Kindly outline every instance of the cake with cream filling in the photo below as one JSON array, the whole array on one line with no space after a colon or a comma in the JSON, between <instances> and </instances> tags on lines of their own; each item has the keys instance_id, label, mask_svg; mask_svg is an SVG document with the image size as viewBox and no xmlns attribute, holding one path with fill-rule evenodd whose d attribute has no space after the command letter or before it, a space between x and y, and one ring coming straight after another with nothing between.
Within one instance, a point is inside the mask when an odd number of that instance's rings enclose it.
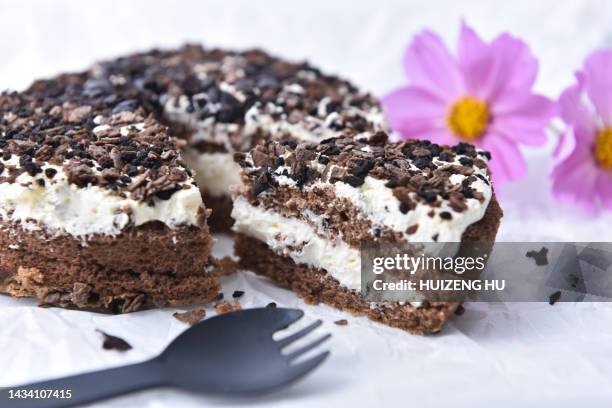
<instances>
[{"instance_id":1,"label":"cake with cream filling","mask_svg":"<svg viewBox=\"0 0 612 408\"><path fill-rule=\"evenodd\" d=\"M184 154L185 163L195 172L195 178L202 191L206 205L212 209L211 228L217 231L227 230L231 222L231 201L229 186L240 182L239 168L232 159L233 152L247 152L261 140L290 138L299 141L317 141L336 135L338 131L348 129L358 132L384 129L384 118L378 103L373 97L360 91L348 81L324 73L307 63L291 63L257 50L239 52L215 49L204 49L197 45L189 45L176 50L156 50L127 56L98 64L92 69L89 75L112 84L132 84L137 90L137 97L148 110L171 127L173 134L185 139Z\"/></svg>"},{"instance_id":2,"label":"cake with cream filling","mask_svg":"<svg viewBox=\"0 0 612 408\"><path fill-rule=\"evenodd\" d=\"M35 297L44 305L108 310L119 313L135 311L143 308L207 302L215 298L219 290L218 281L209 271L212 241L206 221L207 212L190 170L183 165L179 146L161 123L151 115L129 84L109 84L84 74L60 76L52 80L35 82L25 93L3 93L0 97L0 291L15 296Z\"/></svg>"},{"instance_id":3,"label":"cake with cream filling","mask_svg":"<svg viewBox=\"0 0 612 408\"><path fill-rule=\"evenodd\" d=\"M360 247L363 242L398 243L423 242L494 242L502 213L495 198L487 165L489 154L464 143L451 147L413 140L389 144L385 132L355 134L345 130L335 137L317 143L269 140L257 146L247 153L236 153L236 159L242 168L243 185L234 189L233 228L236 233L236 251L244 267L266 276L291 289L309 302L320 302L418 334L438 332L458 306L457 302L424 302L420 304L393 302L370 304L361 296Z\"/></svg>"}]
</instances>

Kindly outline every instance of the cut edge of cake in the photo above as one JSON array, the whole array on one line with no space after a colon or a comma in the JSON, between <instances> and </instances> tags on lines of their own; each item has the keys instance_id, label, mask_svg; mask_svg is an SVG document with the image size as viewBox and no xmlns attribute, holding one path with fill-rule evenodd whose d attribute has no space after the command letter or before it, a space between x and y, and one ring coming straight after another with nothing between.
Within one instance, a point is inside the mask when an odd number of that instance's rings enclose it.
<instances>
[{"instance_id":1,"label":"cut edge of cake","mask_svg":"<svg viewBox=\"0 0 612 408\"><path fill-rule=\"evenodd\" d=\"M324 140L320 144L271 141L256 147L246 154L235 154L243 169L243 187L234 188L234 230L237 235L235 248L244 268L269 277L292 290L309 302L321 302L418 334L438 332L459 304L455 302L427 302L423 304L388 302L377 304L366 302L360 294L360 245L364 242L399 243L422 242L493 242L503 213L494 195L487 164L489 154L464 143L451 148L424 141L409 140L398 143L388 143L386 134L379 132L366 135L345 134L341 137Z\"/></svg>"}]
</instances>

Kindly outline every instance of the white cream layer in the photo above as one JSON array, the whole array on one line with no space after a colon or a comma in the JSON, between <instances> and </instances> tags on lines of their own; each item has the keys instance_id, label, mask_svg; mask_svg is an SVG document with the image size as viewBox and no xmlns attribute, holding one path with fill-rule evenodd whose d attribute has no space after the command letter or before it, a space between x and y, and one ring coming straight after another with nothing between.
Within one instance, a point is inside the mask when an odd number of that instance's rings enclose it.
<instances>
[{"instance_id":1,"label":"white cream layer","mask_svg":"<svg viewBox=\"0 0 612 408\"><path fill-rule=\"evenodd\" d=\"M177 191L167 200L153 199L154 206L133 199L119 197L98 186L89 186L80 188L75 185L68 183L66 174L60 166L45 164L42 172L33 177L24 171L13 183L0 183L0 218L21 223L25 229L38 230L41 224L50 230L59 233L66 233L82 239L94 234L117 235L129 224L137 226L153 221L160 221L171 228L188 225L197 225L198 212L202 203L200 192L194 187ZM3 161L5 169L1 175L7 176L7 165L18 166L18 157L13 155L9 161ZM58 172L51 180L44 175L44 169L53 168ZM40 186L35 179L45 179L45 187Z\"/></svg>"},{"instance_id":2,"label":"white cream layer","mask_svg":"<svg viewBox=\"0 0 612 408\"><path fill-rule=\"evenodd\" d=\"M236 221L233 230L264 242L279 255L290 257L296 263L323 269L348 289L360 290L361 279L360 260L360 250L351 247L342 240L338 238L334 240L321 237L312 225L296 218L288 218L276 212L259 207L252 206L245 198L239 196L234 200L232 216Z\"/></svg>"},{"instance_id":3,"label":"white cream layer","mask_svg":"<svg viewBox=\"0 0 612 408\"><path fill-rule=\"evenodd\" d=\"M187 167L195 171L194 179L204 194L214 197L221 197L229 194L229 187L233 185L237 185L241 183L240 174L240 166L234 162L232 153L221 152L213 153L200 153L193 149L184 153L183 157Z\"/></svg>"},{"instance_id":4,"label":"white cream layer","mask_svg":"<svg viewBox=\"0 0 612 408\"><path fill-rule=\"evenodd\" d=\"M333 188L336 196L347 199L361 211L361 215L372 223L373 227L385 227L403 234L407 240L414 242L431 242L436 235L439 242L460 242L463 234L468 227L482 218L488 206L492 193L490 186L478 179L470 184L472 188L484 194L484 202L474 199L465 199L466 208L463 212L458 212L452 209L447 200L442 200L441 206L435 208L420 201L416 203L415 208L405 214L400 211L400 202L393 194L393 190L384 186L388 181L367 176L364 180L364 184L358 187L354 187L341 181L332 184L319 182L307 188ZM450 177L453 184L461 185L466 176L455 174ZM443 211L451 213L452 217L450 220L444 219L438 215ZM418 224L418 229L412 234L407 234L406 230L410 227ZM427 215L433 211L433 217Z\"/></svg>"}]
</instances>

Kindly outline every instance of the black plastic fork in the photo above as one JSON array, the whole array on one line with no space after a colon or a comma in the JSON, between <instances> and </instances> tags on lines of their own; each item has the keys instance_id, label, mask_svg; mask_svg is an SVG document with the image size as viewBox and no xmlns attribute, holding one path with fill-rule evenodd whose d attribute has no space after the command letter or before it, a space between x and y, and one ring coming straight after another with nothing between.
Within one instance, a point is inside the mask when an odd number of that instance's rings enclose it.
<instances>
[{"instance_id":1,"label":"black plastic fork","mask_svg":"<svg viewBox=\"0 0 612 408\"><path fill-rule=\"evenodd\" d=\"M297 364L294 360L315 348L329 338L330 333L290 353L283 353L282 349L302 338L321 325L320 320L280 340L273 340L272 335L300 319L304 314L302 310L278 308L258 308L238 311L210 318L191 327L180 335L157 357L141 363L21 386L17 386L2 390L0 401L8 402L11 407L37 407L54 408L76 406L153 387L168 386L205 394L249 395L270 392L297 380L311 371L326 359L330 351L325 351ZM13 398L9 400L9 390L27 390L65 390L70 390L71 398L61 399L44 398L38 399L27 399Z\"/></svg>"}]
</instances>

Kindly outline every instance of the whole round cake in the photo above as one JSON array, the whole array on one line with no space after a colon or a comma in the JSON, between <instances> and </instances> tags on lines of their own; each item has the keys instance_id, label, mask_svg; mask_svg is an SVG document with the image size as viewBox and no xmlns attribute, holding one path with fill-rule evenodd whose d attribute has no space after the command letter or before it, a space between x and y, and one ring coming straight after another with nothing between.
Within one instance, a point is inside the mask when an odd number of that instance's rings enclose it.
<instances>
[{"instance_id":1,"label":"whole round cake","mask_svg":"<svg viewBox=\"0 0 612 408\"><path fill-rule=\"evenodd\" d=\"M214 231L227 230L231 223L230 213L232 208L229 186L240 183L239 168L232 158L233 153L248 151L261 140L285 138L313 142L338 135L344 130L353 130L358 133L385 129L385 120L378 102L370 95L360 91L348 81L324 73L307 63L291 63L258 50L237 52L215 49L208 50L196 45L189 45L177 50L140 53L98 64L88 73L93 79L114 84L133 84L143 104L162 121L170 126L172 133L185 141L184 162L193 170L206 204L213 212L210 222Z\"/></svg>"}]
</instances>

